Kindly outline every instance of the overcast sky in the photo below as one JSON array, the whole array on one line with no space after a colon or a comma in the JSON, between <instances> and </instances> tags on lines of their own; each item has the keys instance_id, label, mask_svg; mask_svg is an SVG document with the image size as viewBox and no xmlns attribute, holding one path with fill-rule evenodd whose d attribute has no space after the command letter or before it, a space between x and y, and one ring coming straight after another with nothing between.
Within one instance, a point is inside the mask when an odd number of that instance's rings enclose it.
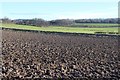
<instances>
[{"instance_id":1,"label":"overcast sky","mask_svg":"<svg viewBox=\"0 0 120 80\"><path fill-rule=\"evenodd\" d=\"M3 3L1 0L1 9L0 14L1 12L0 18L4 17L8 17L12 19L25 19L38 18L42 18L46 20L61 19L67 19L65 18L73 19L94 18L117 18L118 16L118 1L120 0L73 0L75 1L71 0L68 3L68 0L65 1L61 0L60 1L58 0L57 1L53 0L44 0L44 2L42 1L32 0L28 2L29 1L17 1L13 0L9 1L4 0Z\"/></svg>"}]
</instances>

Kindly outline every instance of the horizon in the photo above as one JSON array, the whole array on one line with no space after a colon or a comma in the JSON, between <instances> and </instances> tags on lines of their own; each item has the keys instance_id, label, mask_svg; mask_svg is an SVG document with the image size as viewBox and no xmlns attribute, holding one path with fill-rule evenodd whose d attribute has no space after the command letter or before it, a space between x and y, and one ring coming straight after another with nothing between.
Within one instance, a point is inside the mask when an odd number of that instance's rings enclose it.
<instances>
[{"instance_id":1,"label":"horizon","mask_svg":"<svg viewBox=\"0 0 120 80\"><path fill-rule=\"evenodd\" d=\"M12 19L8 17L2 17L4 18L0 18L1 19L7 18L11 20L27 20L36 19L34 18L28 18L30 19L26 18L22 19L23 18ZM91 19L118 19L116 18L88 18ZM38 19L42 19L46 21L58 20L62 20L62 19L58 19L46 20L42 18L35 18ZM73 19L63 18L63 19L74 20L80 20L78 19ZM84 19L86 18L82 18L80 19Z\"/></svg>"},{"instance_id":2,"label":"horizon","mask_svg":"<svg viewBox=\"0 0 120 80\"><path fill-rule=\"evenodd\" d=\"M13 20L16 19L27 19L40 18L45 20L49 20L64 19L99 19L114 18L118 18L118 3L116 2L112 3L114 2L31 2L33 3L29 2L3 2L2 5L2 13L1 11L2 15L0 17L1 18L7 17Z\"/></svg>"}]
</instances>

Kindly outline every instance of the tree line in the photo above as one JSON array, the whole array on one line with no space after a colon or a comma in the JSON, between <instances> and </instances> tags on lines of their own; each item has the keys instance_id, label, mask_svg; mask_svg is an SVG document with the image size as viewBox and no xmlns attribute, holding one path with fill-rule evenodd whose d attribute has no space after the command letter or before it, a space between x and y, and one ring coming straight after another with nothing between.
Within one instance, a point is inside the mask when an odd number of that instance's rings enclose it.
<instances>
[{"instance_id":1,"label":"tree line","mask_svg":"<svg viewBox=\"0 0 120 80\"><path fill-rule=\"evenodd\" d=\"M40 18L28 19L18 19L12 20L8 18L4 18L0 19L2 22L3 23L13 23L23 25L28 25L41 27L44 26L42 27L53 26L70 26L76 23L118 23L119 21L119 19L118 18L114 18L100 19L75 19L77 20L71 19L60 19L48 21L45 20Z\"/></svg>"}]
</instances>

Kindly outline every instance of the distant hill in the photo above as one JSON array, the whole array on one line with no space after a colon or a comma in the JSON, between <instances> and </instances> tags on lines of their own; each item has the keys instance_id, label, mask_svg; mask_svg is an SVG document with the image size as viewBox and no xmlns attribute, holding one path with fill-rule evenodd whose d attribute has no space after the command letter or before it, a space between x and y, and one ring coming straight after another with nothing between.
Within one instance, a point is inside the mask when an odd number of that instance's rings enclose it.
<instances>
[{"instance_id":1,"label":"distant hill","mask_svg":"<svg viewBox=\"0 0 120 80\"><path fill-rule=\"evenodd\" d=\"M45 20L40 18L28 19L18 19L12 20L8 18L4 18L0 20L4 23L12 23L24 25L41 26L39 27L44 26L44 27L49 26L73 26L77 24L78 27L78 24L85 23L106 23L117 24L119 22L118 18L114 18L100 19L74 19L76 20L72 19L60 19L48 21Z\"/></svg>"}]
</instances>

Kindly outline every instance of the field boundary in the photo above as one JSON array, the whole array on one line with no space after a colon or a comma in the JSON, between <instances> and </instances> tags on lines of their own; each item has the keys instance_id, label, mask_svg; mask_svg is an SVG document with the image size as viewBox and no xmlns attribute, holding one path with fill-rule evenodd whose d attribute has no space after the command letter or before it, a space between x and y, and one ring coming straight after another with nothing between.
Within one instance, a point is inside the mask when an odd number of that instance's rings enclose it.
<instances>
[{"instance_id":1,"label":"field boundary","mask_svg":"<svg viewBox=\"0 0 120 80\"><path fill-rule=\"evenodd\" d=\"M33 30L27 30L23 29L9 28L3 28L2 26L2 30L8 30L19 31L30 32L43 33L47 34L51 34L64 35L75 35L73 36L77 35L86 36L91 36L104 37L120 37L120 35L116 35L108 34L103 34L99 33L97 34L83 33L77 33L63 32L59 32L47 31Z\"/></svg>"}]
</instances>

